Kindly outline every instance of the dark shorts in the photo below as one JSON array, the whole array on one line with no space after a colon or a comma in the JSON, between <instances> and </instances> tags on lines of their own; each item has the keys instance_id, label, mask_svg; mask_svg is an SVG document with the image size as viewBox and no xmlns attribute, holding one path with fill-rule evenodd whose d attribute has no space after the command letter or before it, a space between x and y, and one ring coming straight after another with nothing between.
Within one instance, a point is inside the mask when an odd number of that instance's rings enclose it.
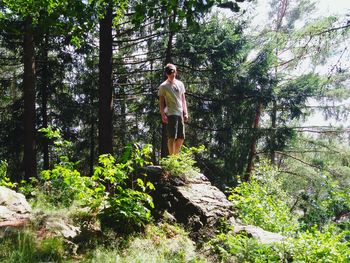
<instances>
[{"instance_id":1,"label":"dark shorts","mask_svg":"<svg viewBox=\"0 0 350 263\"><path fill-rule=\"evenodd\" d=\"M182 116L173 115L169 115L171 116L168 116L167 130L167 134L168 138L175 139L184 139L185 137L185 133L184 124Z\"/></svg>"}]
</instances>

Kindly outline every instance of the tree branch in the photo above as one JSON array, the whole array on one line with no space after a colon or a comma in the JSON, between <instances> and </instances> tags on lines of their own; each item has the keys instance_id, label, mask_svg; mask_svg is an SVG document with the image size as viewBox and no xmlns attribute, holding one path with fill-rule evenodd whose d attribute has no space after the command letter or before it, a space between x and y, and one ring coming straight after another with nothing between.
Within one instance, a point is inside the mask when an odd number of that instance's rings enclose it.
<instances>
[{"instance_id":1,"label":"tree branch","mask_svg":"<svg viewBox=\"0 0 350 263\"><path fill-rule=\"evenodd\" d=\"M308 163L301 159L286 153L280 151L276 151L276 153L277 153L284 156L291 158L304 164L310 167L311 167L321 170L322 168L316 165L315 165Z\"/></svg>"}]
</instances>

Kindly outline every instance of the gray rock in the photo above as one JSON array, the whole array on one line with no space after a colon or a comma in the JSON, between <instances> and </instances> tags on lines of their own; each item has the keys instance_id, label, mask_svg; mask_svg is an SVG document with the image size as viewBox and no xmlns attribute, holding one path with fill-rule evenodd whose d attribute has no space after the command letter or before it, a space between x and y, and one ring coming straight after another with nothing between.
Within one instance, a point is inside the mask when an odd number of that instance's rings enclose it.
<instances>
[{"instance_id":1,"label":"gray rock","mask_svg":"<svg viewBox=\"0 0 350 263\"><path fill-rule=\"evenodd\" d=\"M227 219L233 216L232 205L227 199L224 193L210 183L210 181L202 173L192 172L188 175L176 176L169 175L163 171L161 167L157 166L143 168L143 171L148 174L148 180L152 181L155 186L156 190L153 194L154 202L158 210L162 211L166 210L174 216L178 222L182 223L193 232L197 232L200 230L205 233L206 229L213 228L223 218Z\"/></svg>"},{"instance_id":2,"label":"gray rock","mask_svg":"<svg viewBox=\"0 0 350 263\"><path fill-rule=\"evenodd\" d=\"M42 215L41 221L37 216L32 214L32 210L24 195L16 192L12 190L5 187L0 186L0 227L20 227L26 224L30 219L32 222L43 221L43 226L51 232L62 236L66 238L72 238L76 237L80 233L80 229L66 222L65 216L60 216Z\"/></svg>"},{"instance_id":3,"label":"gray rock","mask_svg":"<svg viewBox=\"0 0 350 263\"><path fill-rule=\"evenodd\" d=\"M274 233L266 231L259 227L250 225L242 226L244 225L235 225L234 228L234 232L237 233L245 232L250 236L253 238L257 239L260 243L265 244L278 243L283 241L284 238L285 237L277 233Z\"/></svg>"},{"instance_id":4,"label":"gray rock","mask_svg":"<svg viewBox=\"0 0 350 263\"><path fill-rule=\"evenodd\" d=\"M162 217L163 220L168 223L176 223L176 218L171 214L167 211L164 211Z\"/></svg>"},{"instance_id":5,"label":"gray rock","mask_svg":"<svg viewBox=\"0 0 350 263\"><path fill-rule=\"evenodd\" d=\"M147 179L151 181L155 186L156 190L153 194L154 202L157 210L167 211L175 217L176 221L184 224L190 231L191 237L196 238L210 237L216 234L215 228L221 221L221 219L225 219L227 223L234 226L234 232L239 233L243 231L247 233L249 237L256 238L260 243L268 244L282 241L284 237L282 235L266 231L258 227L249 225L245 226L235 221L234 214L234 209L232 204L227 198L225 194L216 187L211 184L207 177L200 173L193 172L189 175L175 176L170 175L162 170L161 166L151 166L143 169L148 175Z\"/></svg>"},{"instance_id":6,"label":"gray rock","mask_svg":"<svg viewBox=\"0 0 350 263\"><path fill-rule=\"evenodd\" d=\"M80 232L80 228L72 225L68 223L62 218L52 217L48 217L44 225L49 231L62 236L67 239L72 239L76 237Z\"/></svg>"},{"instance_id":7,"label":"gray rock","mask_svg":"<svg viewBox=\"0 0 350 263\"><path fill-rule=\"evenodd\" d=\"M6 221L10 219L14 218L15 214L15 213L16 212L12 211L5 206L0 206L0 222Z\"/></svg>"},{"instance_id":8,"label":"gray rock","mask_svg":"<svg viewBox=\"0 0 350 263\"><path fill-rule=\"evenodd\" d=\"M9 221L14 221L22 219L29 219L32 210L24 195L2 186L0 186L0 222Z\"/></svg>"},{"instance_id":9,"label":"gray rock","mask_svg":"<svg viewBox=\"0 0 350 263\"><path fill-rule=\"evenodd\" d=\"M204 219L204 223L214 225L219 218L229 218L232 214L232 205L227 199L225 195L216 187L211 185L206 180L200 181L198 176L194 181L189 181L189 184L184 186L178 186L177 189L178 193L182 196L183 199L187 200L187 205L191 204L193 210L198 212L200 216ZM200 177L204 176L200 174Z\"/></svg>"}]
</instances>

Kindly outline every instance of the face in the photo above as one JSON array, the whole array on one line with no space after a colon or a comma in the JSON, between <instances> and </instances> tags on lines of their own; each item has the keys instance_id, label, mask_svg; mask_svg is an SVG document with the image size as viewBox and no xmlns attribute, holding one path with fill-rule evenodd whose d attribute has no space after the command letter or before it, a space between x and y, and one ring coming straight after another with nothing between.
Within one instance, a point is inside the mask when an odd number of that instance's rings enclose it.
<instances>
[{"instance_id":1,"label":"face","mask_svg":"<svg viewBox=\"0 0 350 263\"><path fill-rule=\"evenodd\" d=\"M175 78L176 74L176 70L174 70L168 75L170 76L174 76Z\"/></svg>"},{"instance_id":2,"label":"face","mask_svg":"<svg viewBox=\"0 0 350 263\"><path fill-rule=\"evenodd\" d=\"M171 80L173 80L177 74L177 70L175 65L170 63L166 65L165 69L165 73L167 77Z\"/></svg>"},{"instance_id":3,"label":"face","mask_svg":"<svg viewBox=\"0 0 350 263\"><path fill-rule=\"evenodd\" d=\"M175 76L176 74L176 69L171 69L166 71L167 76Z\"/></svg>"}]
</instances>

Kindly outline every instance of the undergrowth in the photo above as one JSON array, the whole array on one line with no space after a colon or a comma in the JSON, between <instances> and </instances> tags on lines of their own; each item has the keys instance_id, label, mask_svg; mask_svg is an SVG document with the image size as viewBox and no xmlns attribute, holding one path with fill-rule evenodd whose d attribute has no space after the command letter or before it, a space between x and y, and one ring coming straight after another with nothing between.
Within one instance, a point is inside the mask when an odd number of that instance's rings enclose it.
<instances>
[{"instance_id":1,"label":"undergrowth","mask_svg":"<svg viewBox=\"0 0 350 263\"><path fill-rule=\"evenodd\" d=\"M36 233L31 230L27 229L24 231L15 231L11 233L8 233L0 239L0 262L5 263L18 263L41 262L63 262L66 257L66 249L65 244L63 238L55 236L52 237L48 236L43 238L39 238Z\"/></svg>"},{"instance_id":2,"label":"undergrowth","mask_svg":"<svg viewBox=\"0 0 350 263\"><path fill-rule=\"evenodd\" d=\"M195 154L203 152L206 149L203 145L199 147L194 147L188 148L184 146L182 147L182 151L178 154L174 155L170 155L167 157L160 160L160 164L164 170L168 171L169 172L174 176L191 176L191 174L195 172L199 172L199 169L195 166L196 162L194 158Z\"/></svg>"},{"instance_id":3,"label":"undergrowth","mask_svg":"<svg viewBox=\"0 0 350 263\"><path fill-rule=\"evenodd\" d=\"M0 162L0 179L2 185L21 190L32 197L32 202L38 211L43 210L45 214L38 214L35 221L31 226L19 231L1 232L0 247L0 262L12 263L31 262L119 262L162 263L173 262L332 262L350 262L349 230L332 223L305 228L302 221L293 212L293 203L288 194L282 187L283 182L277 170L264 161L257 165L251 181L242 183L233 189L229 198L233 203L240 221L246 224L252 224L272 232L278 232L286 236L281 243L264 244L244 233L236 234L232 225L225 228L199 249L180 225L161 222L153 223L150 212L153 207L153 202L148 192L154 190L153 185L147 181L147 175L136 176L137 168L148 165L150 148L131 144L119 159L107 154L101 156L92 176L82 176L75 166L66 156L61 156L60 161L50 170L44 171L39 179L17 185L11 183L6 174L6 162ZM86 236L80 235L79 239L74 241L75 251L71 250L72 241L68 241L55 235L47 229L43 236L42 231L42 223L46 216L55 216L60 214L65 215L69 221L80 226L83 233L86 229ZM162 167L177 177L198 171L195 165L194 154L203 151L204 147L186 149L181 153L161 160ZM341 191L336 200L347 201L345 194ZM334 203L327 203L326 209ZM202 256L202 251L209 252Z\"/></svg>"},{"instance_id":4,"label":"undergrowth","mask_svg":"<svg viewBox=\"0 0 350 263\"><path fill-rule=\"evenodd\" d=\"M127 263L131 262L140 263L164 263L171 262L175 263L186 262L196 262L198 263L207 261L197 253L195 243L190 240L186 232L179 226L161 222L158 224L149 224L145 229L144 233L130 237L127 244L122 247L116 247L112 245L106 246L99 246L84 257L83 262L110 262Z\"/></svg>"}]
</instances>

